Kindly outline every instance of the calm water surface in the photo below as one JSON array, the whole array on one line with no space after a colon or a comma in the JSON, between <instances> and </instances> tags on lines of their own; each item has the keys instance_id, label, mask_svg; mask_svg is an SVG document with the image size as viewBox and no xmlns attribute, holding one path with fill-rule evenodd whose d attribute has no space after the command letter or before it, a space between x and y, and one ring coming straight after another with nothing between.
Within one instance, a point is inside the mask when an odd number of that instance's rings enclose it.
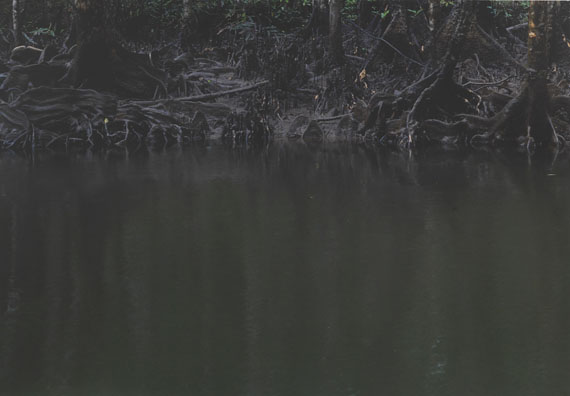
<instances>
[{"instance_id":1,"label":"calm water surface","mask_svg":"<svg viewBox=\"0 0 570 396\"><path fill-rule=\"evenodd\" d=\"M570 388L570 160L480 152L437 152L412 155L345 146L318 148L278 145L258 150L234 150L216 147L124 154L39 155L34 161L8 153L0 154L0 395L479 395L569 395Z\"/></svg>"}]
</instances>

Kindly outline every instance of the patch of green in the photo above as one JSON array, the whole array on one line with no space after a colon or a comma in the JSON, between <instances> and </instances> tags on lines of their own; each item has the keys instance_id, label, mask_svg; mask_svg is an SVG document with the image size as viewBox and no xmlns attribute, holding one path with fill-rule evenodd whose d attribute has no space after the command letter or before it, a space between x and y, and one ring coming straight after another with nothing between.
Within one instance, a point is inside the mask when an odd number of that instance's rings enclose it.
<instances>
[{"instance_id":1,"label":"patch of green","mask_svg":"<svg viewBox=\"0 0 570 396\"><path fill-rule=\"evenodd\" d=\"M424 10L421 8L417 9L407 9L407 10L414 18L421 14Z\"/></svg>"},{"instance_id":2,"label":"patch of green","mask_svg":"<svg viewBox=\"0 0 570 396\"><path fill-rule=\"evenodd\" d=\"M41 36L45 35L46 36L55 37L55 32L52 28L51 26L47 28L43 27L42 27L35 29L29 32L29 35L36 37L37 36Z\"/></svg>"}]
</instances>

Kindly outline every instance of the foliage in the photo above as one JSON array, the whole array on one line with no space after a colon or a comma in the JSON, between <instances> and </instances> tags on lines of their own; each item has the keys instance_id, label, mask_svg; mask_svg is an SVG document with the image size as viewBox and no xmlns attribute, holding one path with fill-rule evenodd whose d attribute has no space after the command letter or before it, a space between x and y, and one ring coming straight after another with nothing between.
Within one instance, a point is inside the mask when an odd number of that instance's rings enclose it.
<instances>
[{"instance_id":1,"label":"foliage","mask_svg":"<svg viewBox=\"0 0 570 396\"><path fill-rule=\"evenodd\" d=\"M491 4L487 6L492 15L499 18L503 19L509 24L516 24L526 22L528 18L529 1L522 1L513 3L495 0Z\"/></svg>"},{"instance_id":2,"label":"foliage","mask_svg":"<svg viewBox=\"0 0 570 396\"><path fill-rule=\"evenodd\" d=\"M414 18L421 14L424 10L421 8L417 9L407 9L407 10Z\"/></svg>"},{"instance_id":3,"label":"foliage","mask_svg":"<svg viewBox=\"0 0 570 396\"><path fill-rule=\"evenodd\" d=\"M344 18L354 21L357 20L358 10L358 6L359 0L346 0L345 2L345 6L342 12ZM379 16L382 20L389 15L390 11L388 8L380 8L379 2L374 0L360 0L369 3L371 7L371 11L372 15Z\"/></svg>"},{"instance_id":4,"label":"foliage","mask_svg":"<svg viewBox=\"0 0 570 396\"><path fill-rule=\"evenodd\" d=\"M33 36L40 36L44 35L48 36L55 37L55 32L52 28L51 26L47 28L43 27L35 29L29 32L30 35Z\"/></svg>"},{"instance_id":5,"label":"foliage","mask_svg":"<svg viewBox=\"0 0 570 396\"><path fill-rule=\"evenodd\" d=\"M203 33L204 29L215 33L229 24L239 28L239 23L250 21L268 26L274 26L277 30L285 31L303 26L311 12L311 0L191 0L191 21L183 21L183 0L118 0L116 22L122 32L129 38L137 37L142 39L149 38L161 31L166 37L170 37L180 30L181 24L191 23L193 31ZM71 22L73 0L52 0L48 2L37 0L27 0L24 15L24 29L32 40L57 35L67 30ZM529 1L509 2L494 0L488 5L491 14L508 25L526 21ZM369 2L371 13L383 19L390 15L390 9L375 0L346 0L342 16L349 20L357 20L359 1ZM9 26L11 1L7 0L0 0L0 18L3 26ZM412 18L422 14L427 6L426 1L409 2L408 13ZM455 0L439 0L442 7L448 10L455 4Z\"/></svg>"}]
</instances>

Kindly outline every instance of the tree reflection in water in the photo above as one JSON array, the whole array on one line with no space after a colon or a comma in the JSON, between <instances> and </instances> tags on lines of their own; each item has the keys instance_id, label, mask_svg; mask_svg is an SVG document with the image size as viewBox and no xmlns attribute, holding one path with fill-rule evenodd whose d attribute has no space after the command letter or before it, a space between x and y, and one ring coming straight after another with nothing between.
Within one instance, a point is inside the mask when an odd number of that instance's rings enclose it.
<instances>
[{"instance_id":1,"label":"tree reflection in water","mask_svg":"<svg viewBox=\"0 0 570 396\"><path fill-rule=\"evenodd\" d=\"M569 216L566 205L570 197L568 159L477 151L400 153L350 145L319 147L275 144L261 149L229 149L217 146L159 152L89 154L42 154L33 161L4 153L0 158L0 349L0 394L244 394L312 394L319 395L374 394L559 394L570 385L566 374L570 368L568 338Z\"/></svg>"}]
</instances>

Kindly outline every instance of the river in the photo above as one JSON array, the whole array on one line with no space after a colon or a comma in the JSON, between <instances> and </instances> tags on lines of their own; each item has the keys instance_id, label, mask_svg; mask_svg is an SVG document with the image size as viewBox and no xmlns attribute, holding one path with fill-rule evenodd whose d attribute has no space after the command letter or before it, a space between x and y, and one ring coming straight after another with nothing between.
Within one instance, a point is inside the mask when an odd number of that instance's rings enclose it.
<instances>
[{"instance_id":1,"label":"river","mask_svg":"<svg viewBox=\"0 0 570 396\"><path fill-rule=\"evenodd\" d=\"M570 169L568 156L437 149L411 154L347 145L318 146L274 144L266 147L245 149L211 146L157 151L86 153L38 153L32 158L5 152L0 155L0 395L304 395L310 396L403 395L562 395L570 389Z\"/></svg>"}]
</instances>

